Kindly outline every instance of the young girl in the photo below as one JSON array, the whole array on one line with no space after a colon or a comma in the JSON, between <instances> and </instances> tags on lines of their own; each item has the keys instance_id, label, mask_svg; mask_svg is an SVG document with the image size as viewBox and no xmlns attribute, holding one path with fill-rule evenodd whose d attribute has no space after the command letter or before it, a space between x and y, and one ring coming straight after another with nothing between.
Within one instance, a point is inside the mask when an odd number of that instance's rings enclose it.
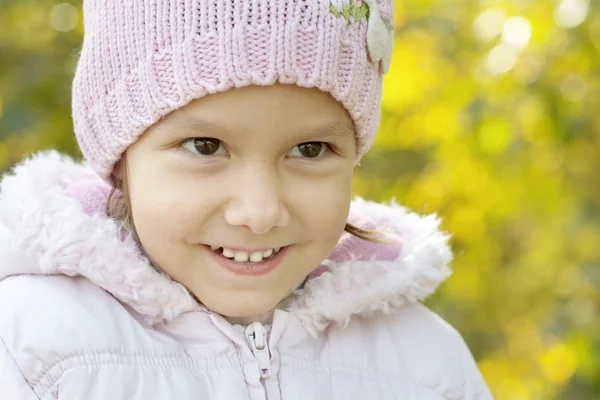
<instances>
[{"instance_id":1,"label":"young girl","mask_svg":"<svg viewBox=\"0 0 600 400\"><path fill-rule=\"evenodd\" d=\"M457 332L420 303L449 275L450 250L435 217L419 217L396 205L381 205L351 198L352 171L378 129L383 74L388 70L393 40L392 0L88 0L84 2L85 37L73 90L73 126L87 163L79 164L54 152L39 154L17 166L1 183L0 208L0 398L14 400L286 399L490 399L490 394L465 343Z\"/></svg>"}]
</instances>

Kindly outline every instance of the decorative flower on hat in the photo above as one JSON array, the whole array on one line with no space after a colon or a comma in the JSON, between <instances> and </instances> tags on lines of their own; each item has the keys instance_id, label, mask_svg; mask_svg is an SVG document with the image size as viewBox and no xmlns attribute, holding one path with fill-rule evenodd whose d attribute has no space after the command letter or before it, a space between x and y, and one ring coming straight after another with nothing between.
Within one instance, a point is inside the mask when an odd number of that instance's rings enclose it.
<instances>
[{"instance_id":1,"label":"decorative flower on hat","mask_svg":"<svg viewBox=\"0 0 600 400\"><path fill-rule=\"evenodd\" d=\"M379 63L383 73L386 74L389 70L392 55L394 40L394 16L393 12L394 6L393 0L362 0L369 8L367 39L368 50L371 60L375 63Z\"/></svg>"}]
</instances>

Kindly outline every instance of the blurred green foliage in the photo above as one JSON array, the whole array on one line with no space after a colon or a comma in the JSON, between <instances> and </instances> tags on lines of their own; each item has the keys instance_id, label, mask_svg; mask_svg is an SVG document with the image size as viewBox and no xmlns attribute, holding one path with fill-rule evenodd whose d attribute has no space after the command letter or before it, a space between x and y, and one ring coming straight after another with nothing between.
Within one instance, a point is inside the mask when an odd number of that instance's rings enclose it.
<instances>
[{"instance_id":1,"label":"blurred green foliage","mask_svg":"<svg viewBox=\"0 0 600 400\"><path fill-rule=\"evenodd\" d=\"M583 0L396 0L397 39L391 73L386 77L382 128L372 152L364 159L355 179L356 194L382 201L392 197L418 212L435 212L443 216L443 227L453 234L455 274L428 303L455 326L465 337L497 399L600 399L600 199L600 115L600 4ZM0 0L0 170L5 170L26 154L51 147L78 156L70 115L70 89L83 31L80 1L64 2L49 0Z\"/></svg>"}]
</instances>

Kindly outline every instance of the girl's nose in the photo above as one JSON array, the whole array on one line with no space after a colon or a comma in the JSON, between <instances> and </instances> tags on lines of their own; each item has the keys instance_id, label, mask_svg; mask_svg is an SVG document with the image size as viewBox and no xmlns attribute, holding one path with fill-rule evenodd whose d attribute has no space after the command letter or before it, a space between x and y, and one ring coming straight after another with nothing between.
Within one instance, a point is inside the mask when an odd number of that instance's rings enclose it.
<instances>
[{"instance_id":1,"label":"girl's nose","mask_svg":"<svg viewBox=\"0 0 600 400\"><path fill-rule=\"evenodd\" d=\"M224 216L227 223L234 226L245 226L257 234L265 234L275 227L285 227L289 221L289 214L282 197L282 189L279 180L271 173L256 170L252 173L247 172L235 180L235 185L230 188L232 194L230 202L226 205Z\"/></svg>"}]
</instances>

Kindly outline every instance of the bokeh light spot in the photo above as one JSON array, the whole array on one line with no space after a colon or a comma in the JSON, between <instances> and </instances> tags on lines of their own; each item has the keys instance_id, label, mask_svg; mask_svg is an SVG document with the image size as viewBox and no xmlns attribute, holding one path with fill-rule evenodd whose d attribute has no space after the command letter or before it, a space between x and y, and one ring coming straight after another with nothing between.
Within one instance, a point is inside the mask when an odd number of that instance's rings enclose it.
<instances>
[{"instance_id":1,"label":"bokeh light spot","mask_svg":"<svg viewBox=\"0 0 600 400\"><path fill-rule=\"evenodd\" d=\"M473 32L477 39L482 42L489 42L501 34L506 18L505 12L499 8L490 8L481 13L473 22Z\"/></svg>"},{"instance_id":2,"label":"bokeh light spot","mask_svg":"<svg viewBox=\"0 0 600 400\"><path fill-rule=\"evenodd\" d=\"M574 350L563 344L557 344L544 352L541 357L540 362L542 369L549 381L555 384L560 384L566 381L574 372L577 365L577 361Z\"/></svg>"},{"instance_id":3,"label":"bokeh light spot","mask_svg":"<svg viewBox=\"0 0 600 400\"><path fill-rule=\"evenodd\" d=\"M518 57L518 51L514 46L507 44L500 44L492 49L488 55L486 65L487 71L493 75L497 75L505 73L511 70L516 64Z\"/></svg>"},{"instance_id":4,"label":"bokeh light spot","mask_svg":"<svg viewBox=\"0 0 600 400\"><path fill-rule=\"evenodd\" d=\"M560 27L568 29L576 27L583 23L587 16L589 11L589 0L562 0L555 9L554 17L555 21Z\"/></svg>"},{"instance_id":5,"label":"bokeh light spot","mask_svg":"<svg viewBox=\"0 0 600 400\"><path fill-rule=\"evenodd\" d=\"M77 9L73 5L66 3L61 3L54 6L51 11L49 17L51 26L56 30L62 32L67 32L73 30L77 25L79 17Z\"/></svg>"},{"instance_id":6,"label":"bokeh light spot","mask_svg":"<svg viewBox=\"0 0 600 400\"><path fill-rule=\"evenodd\" d=\"M566 76L562 81L560 87L560 91L561 95L565 100L573 102L578 102L582 100L585 96L587 92L587 85L585 80L580 76L571 74Z\"/></svg>"},{"instance_id":7,"label":"bokeh light spot","mask_svg":"<svg viewBox=\"0 0 600 400\"><path fill-rule=\"evenodd\" d=\"M504 23L502 38L503 42L514 46L518 48L523 48L527 46L532 35L532 27L529 21L525 18L519 16L508 18L508 20Z\"/></svg>"}]
</instances>

